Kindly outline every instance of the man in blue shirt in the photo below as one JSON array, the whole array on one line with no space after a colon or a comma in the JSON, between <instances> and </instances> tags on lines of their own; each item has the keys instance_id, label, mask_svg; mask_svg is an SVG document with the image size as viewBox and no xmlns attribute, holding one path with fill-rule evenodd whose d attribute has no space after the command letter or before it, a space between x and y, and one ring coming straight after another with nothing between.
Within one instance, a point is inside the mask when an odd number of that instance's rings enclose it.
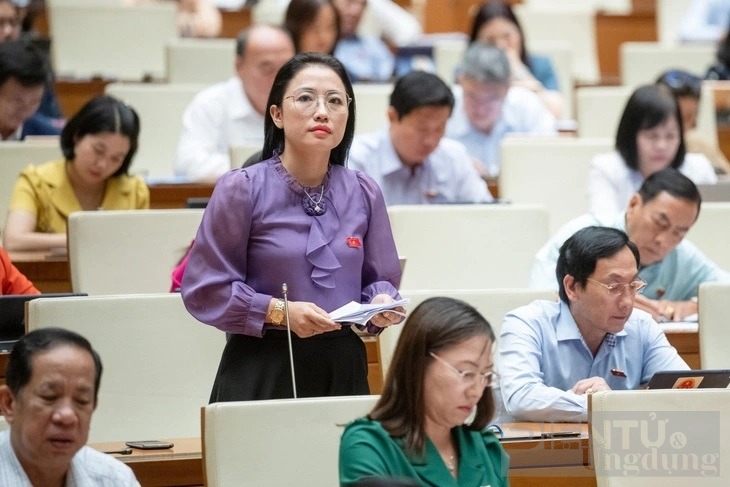
<instances>
[{"instance_id":1,"label":"man in blue shirt","mask_svg":"<svg viewBox=\"0 0 730 487\"><path fill-rule=\"evenodd\" d=\"M337 10L340 18L340 39L337 44L334 55L345 67L352 82L373 81L388 81L394 76L395 59L388 47L380 38L374 36L358 35L357 30L367 5L367 0L333 0L333 4Z\"/></svg>"},{"instance_id":2,"label":"man in blue shirt","mask_svg":"<svg viewBox=\"0 0 730 487\"><path fill-rule=\"evenodd\" d=\"M517 420L540 421L585 421L587 417L587 395L602 390L623 390L634 389L648 382L654 373L663 370L685 370L689 368L669 343L658 325L649 314L634 307L635 296L647 284L639 278L639 250L623 231L605 227L592 226L579 230L561 246L555 273L559 284L559 302L537 301L508 313L505 317L499 344L501 392L506 412Z\"/></svg>"},{"instance_id":3,"label":"man in blue shirt","mask_svg":"<svg viewBox=\"0 0 730 487\"><path fill-rule=\"evenodd\" d=\"M654 174L646 179L637 193L633 195L625 212L610 217L582 216L566 224L537 253L530 280L530 287L544 289L548 288L557 289L555 269L561 244L578 229L591 225L600 225L619 229L626 232L639 249L641 260L639 276L648 283L642 295L636 298L635 306L652 314L655 320L670 320L679 321L697 312L696 297L700 283L716 281L730 282L730 274L720 268L684 237L696 220L700 209L701 197L694 183L675 169L665 169Z\"/></svg>"},{"instance_id":4,"label":"man in blue shirt","mask_svg":"<svg viewBox=\"0 0 730 487\"><path fill-rule=\"evenodd\" d=\"M436 75L420 71L414 71L400 78L394 87L387 112L389 127L376 132L356 136L350 150L348 164L350 168L360 170L371 176L381 188L387 205L449 203L480 203L492 201L492 196L474 166L465 148L458 142L443 137L446 124L454 105L454 98L448 86Z\"/></svg>"}]
</instances>

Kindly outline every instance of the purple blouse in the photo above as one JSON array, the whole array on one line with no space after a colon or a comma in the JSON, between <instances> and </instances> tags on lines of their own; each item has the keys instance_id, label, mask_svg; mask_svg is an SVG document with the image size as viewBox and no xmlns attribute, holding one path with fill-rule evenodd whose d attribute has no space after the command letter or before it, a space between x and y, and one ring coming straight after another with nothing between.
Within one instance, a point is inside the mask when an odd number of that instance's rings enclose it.
<instances>
[{"instance_id":1,"label":"purple blouse","mask_svg":"<svg viewBox=\"0 0 730 487\"><path fill-rule=\"evenodd\" d=\"M329 313L350 301L369 302L376 294L387 294L398 298L401 270L382 193L374 181L363 173L334 165L330 167L329 181L324 192L327 210L323 215L314 217L306 214L302 205L303 189L285 169L277 156L248 168L230 171L219 179L205 212L189 257L181 289L186 308L197 319L229 333L262 336L269 303L272 297L282 297L282 283L287 283L289 300L312 302Z\"/></svg>"}]
</instances>

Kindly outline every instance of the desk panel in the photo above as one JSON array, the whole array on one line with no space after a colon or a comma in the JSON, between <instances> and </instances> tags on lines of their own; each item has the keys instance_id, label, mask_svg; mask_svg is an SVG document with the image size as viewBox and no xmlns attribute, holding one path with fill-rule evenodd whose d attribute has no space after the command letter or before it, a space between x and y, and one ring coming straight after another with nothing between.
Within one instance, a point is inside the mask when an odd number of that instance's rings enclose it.
<instances>
[{"instance_id":1,"label":"desk panel","mask_svg":"<svg viewBox=\"0 0 730 487\"><path fill-rule=\"evenodd\" d=\"M214 184L194 183L186 183L182 184L153 184L149 185L150 195L150 209L168 209L185 208L187 199L190 198L209 198L212 194L214 188Z\"/></svg>"},{"instance_id":2,"label":"desk panel","mask_svg":"<svg viewBox=\"0 0 730 487\"><path fill-rule=\"evenodd\" d=\"M537 440L506 440L502 443L511 458L510 483L513 487L563 487L567 486L596 487L596 482L594 473L590 466L587 431L587 423L576 424L566 423L555 424L516 423L504 426L507 434L524 434L528 432L573 431L580 431L582 436L574 438ZM116 455L114 456L131 467L143 487L203 486L201 438L168 439L176 445L173 449L152 451L133 450L132 455ZM110 451L124 448L123 444L119 442L93 444L89 446L101 451Z\"/></svg>"}]
</instances>

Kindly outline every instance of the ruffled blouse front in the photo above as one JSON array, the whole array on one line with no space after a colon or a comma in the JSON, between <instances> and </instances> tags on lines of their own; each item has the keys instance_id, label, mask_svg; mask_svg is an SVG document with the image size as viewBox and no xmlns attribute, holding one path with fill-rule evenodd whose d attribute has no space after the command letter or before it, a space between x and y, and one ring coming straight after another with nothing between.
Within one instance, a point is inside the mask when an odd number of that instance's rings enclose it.
<instances>
[{"instance_id":1,"label":"ruffled blouse front","mask_svg":"<svg viewBox=\"0 0 730 487\"><path fill-rule=\"evenodd\" d=\"M228 332L261 335L270 297L282 295L282 283L287 283L289 300L312 302L329 312L351 301L368 302L375 294L384 293L396 296L401 274L399 263L382 194L376 184L364 174L339 166L331 166L323 187L306 188L316 202L321 192L327 210L320 216L309 216L303 207L304 189L286 170L277 156L248 168L230 171L220 179L206 210L191 253L182 286L183 299L190 312L198 319Z\"/></svg>"}]
</instances>

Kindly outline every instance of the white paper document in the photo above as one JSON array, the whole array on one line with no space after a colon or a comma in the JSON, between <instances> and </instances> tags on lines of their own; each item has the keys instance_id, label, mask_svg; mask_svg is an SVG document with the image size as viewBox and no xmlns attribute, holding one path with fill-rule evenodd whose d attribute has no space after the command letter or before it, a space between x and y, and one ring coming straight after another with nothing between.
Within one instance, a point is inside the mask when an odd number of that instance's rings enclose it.
<instances>
[{"instance_id":1,"label":"white paper document","mask_svg":"<svg viewBox=\"0 0 730 487\"><path fill-rule=\"evenodd\" d=\"M331 318L334 322L349 322L364 325L374 316L380 312L393 310L398 307L406 305L410 302L410 298L407 298L387 303L367 304L363 304L352 301L329 313Z\"/></svg>"}]
</instances>

